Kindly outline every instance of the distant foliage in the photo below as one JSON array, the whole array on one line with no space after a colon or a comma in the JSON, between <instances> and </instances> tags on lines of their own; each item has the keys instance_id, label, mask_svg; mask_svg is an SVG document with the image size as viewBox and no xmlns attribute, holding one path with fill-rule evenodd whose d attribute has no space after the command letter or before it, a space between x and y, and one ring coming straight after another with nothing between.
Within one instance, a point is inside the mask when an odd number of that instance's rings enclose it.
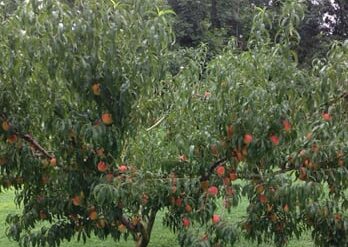
<instances>
[{"instance_id":1,"label":"distant foliage","mask_svg":"<svg viewBox=\"0 0 348 247\"><path fill-rule=\"evenodd\" d=\"M107 238L133 240L137 247L148 247L157 211L165 210L163 225L176 233L181 246L234 246L243 234L250 241L261 243L273 242L278 246L286 246L290 239L310 230L315 246L347 246L348 242L348 179L348 42L332 42L325 59L313 59L308 67L300 65L296 51L301 41L299 29L305 16L305 6L297 1L278 2L270 8L253 7L249 34L242 47L238 38L232 38L212 57L210 45L202 44L196 47L175 50L173 29L174 13L159 0L83 1L23 1L1 22L0 30L0 190L15 188L15 200L22 212L7 216L7 236L23 246L58 246L65 240L76 238L85 242L93 235L103 239ZM247 215L239 221L233 218L234 210L243 199L247 201ZM219 26L229 19L221 18Z\"/></svg>"}]
</instances>

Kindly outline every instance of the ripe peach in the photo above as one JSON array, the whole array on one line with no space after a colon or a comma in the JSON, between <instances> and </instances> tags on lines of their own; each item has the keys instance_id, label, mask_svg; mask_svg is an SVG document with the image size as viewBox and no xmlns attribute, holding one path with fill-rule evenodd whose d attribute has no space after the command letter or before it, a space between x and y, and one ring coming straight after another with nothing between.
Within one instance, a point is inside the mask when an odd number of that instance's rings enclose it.
<instances>
[{"instance_id":1,"label":"ripe peach","mask_svg":"<svg viewBox=\"0 0 348 247\"><path fill-rule=\"evenodd\" d=\"M76 195L72 198L72 202L74 206L79 206L81 203L81 197L77 195Z\"/></svg>"},{"instance_id":2,"label":"ripe peach","mask_svg":"<svg viewBox=\"0 0 348 247\"><path fill-rule=\"evenodd\" d=\"M107 164L105 162L101 161L100 161L97 166L98 171L103 172L105 172L108 168Z\"/></svg>"},{"instance_id":3,"label":"ripe peach","mask_svg":"<svg viewBox=\"0 0 348 247\"><path fill-rule=\"evenodd\" d=\"M187 213L191 213L192 212L192 208L188 203L187 205L186 203L185 210Z\"/></svg>"},{"instance_id":4,"label":"ripe peach","mask_svg":"<svg viewBox=\"0 0 348 247\"><path fill-rule=\"evenodd\" d=\"M216 214L215 213L212 217L212 220L213 224L218 224L216 223L220 222L220 216Z\"/></svg>"},{"instance_id":5,"label":"ripe peach","mask_svg":"<svg viewBox=\"0 0 348 247\"><path fill-rule=\"evenodd\" d=\"M208 188L208 194L211 196L216 196L218 193L218 188L216 186L212 186Z\"/></svg>"},{"instance_id":6,"label":"ripe peach","mask_svg":"<svg viewBox=\"0 0 348 247\"><path fill-rule=\"evenodd\" d=\"M182 223L184 228L188 228L190 225L190 220L188 218L184 217L182 220Z\"/></svg>"},{"instance_id":7,"label":"ripe peach","mask_svg":"<svg viewBox=\"0 0 348 247\"><path fill-rule=\"evenodd\" d=\"M326 112L322 114L322 117L324 121L331 121L332 120L332 116L328 113Z\"/></svg>"},{"instance_id":8,"label":"ripe peach","mask_svg":"<svg viewBox=\"0 0 348 247\"><path fill-rule=\"evenodd\" d=\"M216 168L216 172L219 177L222 177L225 173L225 168L223 166L219 166Z\"/></svg>"},{"instance_id":9,"label":"ripe peach","mask_svg":"<svg viewBox=\"0 0 348 247\"><path fill-rule=\"evenodd\" d=\"M94 209L92 209L89 213L89 219L93 221L96 220L98 215L97 214L96 210Z\"/></svg>"},{"instance_id":10,"label":"ripe peach","mask_svg":"<svg viewBox=\"0 0 348 247\"><path fill-rule=\"evenodd\" d=\"M106 113L102 114L102 122L106 125L111 125L113 123L112 116L110 113Z\"/></svg>"},{"instance_id":11,"label":"ripe peach","mask_svg":"<svg viewBox=\"0 0 348 247\"><path fill-rule=\"evenodd\" d=\"M290 122L288 121L290 120L284 120L283 123L283 127L286 132L290 132L292 127Z\"/></svg>"},{"instance_id":12,"label":"ripe peach","mask_svg":"<svg viewBox=\"0 0 348 247\"><path fill-rule=\"evenodd\" d=\"M122 173L126 172L128 169L128 167L127 166L123 164L124 165L120 165L118 168L119 172Z\"/></svg>"},{"instance_id":13,"label":"ripe peach","mask_svg":"<svg viewBox=\"0 0 348 247\"><path fill-rule=\"evenodd\" d=\"M253 136L251 134L247 134L243 136L245 137L243 139L244 143L248 145L249 144L253 141Z\"/></svg>"},{"instance_id":14,"label":"ripe peach","mask_svg":"<svg viewBox=\"0 0 348 247\"><path fill-rule=\"evenodd\" d=\"M275 136L276 135L271 135L270 138L271 142L275 145L278 145L279 143L280 142L279 137Z\"/></svg>"},{"instance_id":15,"label":"ripe peach","mask_svg":"<svg viewBox=\"0 0 348 247\"><path fill-rule=\"evenodd\" d=\"M52 157L50 160L50 164L53 168L54 167L57 165L57 161L55 157Z\"/></svg>"}]
</instances>

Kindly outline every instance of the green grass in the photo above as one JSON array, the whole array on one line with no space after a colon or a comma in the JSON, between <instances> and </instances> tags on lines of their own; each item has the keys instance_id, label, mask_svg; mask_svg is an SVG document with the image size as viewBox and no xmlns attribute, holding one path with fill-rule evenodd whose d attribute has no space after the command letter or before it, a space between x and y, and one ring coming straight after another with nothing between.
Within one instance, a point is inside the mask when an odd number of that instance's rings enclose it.
<instances>
[{"instance_id":1,"label":"green grass","mask_svg":"<svg viewBox=\"0 0 348 247\"><path fill-rule=\"evenodd\" d=\"M13 201L14 193L10 191L1 193L0 194L0 247L18 247L19 245L15 242L8 239L5 234L6 227L5 222L6 216L10 213L14 213L20 211L15 206ZM177 241L177 237L166 228L162 224L162 217L163 213L160 213L158 217L154 226L153 232L149 246L152 247L178 247ZM135 245L132 241L115 243L112 239L108 239L104 241L102 241L95 237L93 237L87 241L86 245L73 239L71 242L64 242L61 247L100 247L111 246L132 247ZM289 243L289 247L314 247L309 233L305 233L299 240L294 239ZM239 207L233 210L232 219L240 219L245 213L246 202L242 202ZM242 238L240 242L237 245L237 247L256 247L258 244L253 244ZM263 244L258 247L269 247L274 245L266 244Z\"/></svg>"}]
</instances>

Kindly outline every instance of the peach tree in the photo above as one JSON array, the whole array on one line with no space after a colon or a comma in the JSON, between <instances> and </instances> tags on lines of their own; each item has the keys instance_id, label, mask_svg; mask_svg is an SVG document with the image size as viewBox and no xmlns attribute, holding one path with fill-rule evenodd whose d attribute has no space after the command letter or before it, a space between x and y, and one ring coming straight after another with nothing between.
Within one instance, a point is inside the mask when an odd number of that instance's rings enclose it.
<instances>
[{"instance_id":1,"label":"peach tree","mask_svg":"<svg viewBox=\"0 0 348 247\"><path fill-rule=\"evenodd\" d=\"M7 235L24 246L59 246L63 240L80 239L86 241L92 234L102 239L110 237L116 240L132 238L137 246L148 246L156 214L165 209L163 224L178 234L180 246L233 246L243 233L246 238L259 243L273 241L278 246L284 246L293 237L299 237L305 230L310 231L317 246L345 246L348 242L347 193L348 113L348 42L333 44L326 60L314 60L310 68L301 68L297 63L297 56L293 49L300 41L296 28L302 20L304 7L296 1L285 1L280 13L271 13L264 9L256 9L247 49L240 50L233 39L221 55L207 62L205 45L196 50L174 51L170 49L174 39L171 28L171 12L159 1L144 0L100 1L31 1L23 2L12 15L3 19L0 31L0 140L0 184L3 189L12 188L16 190L15 202L21 206L22 213L7 216ZM234 210L243 200L248 202L246 217L241 219L234 217ZM173 73L172 64L181 68Z\"/></svg>"}]
</instances>

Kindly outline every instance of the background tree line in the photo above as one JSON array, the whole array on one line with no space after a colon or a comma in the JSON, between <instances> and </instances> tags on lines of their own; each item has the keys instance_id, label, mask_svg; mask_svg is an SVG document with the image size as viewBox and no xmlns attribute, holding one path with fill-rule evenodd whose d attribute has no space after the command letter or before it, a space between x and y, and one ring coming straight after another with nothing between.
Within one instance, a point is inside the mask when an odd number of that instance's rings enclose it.
<instances>
[{"instance_id":1,"label":"background tree line","mask_svg":"<svg viewBox=\"0 0 348 247\"><path fill-rule=\"evenodd\" d=\"M178 45L185 47L194 47L203 42L208 44L212 54L216 54L224 47L231 36L237 37L242 48L248 39L252 21L252 15L254 7L266 7L276 13L280 11L280 4L285 0L277 0L273 1L265 0L228 0L224 1L212 0L167 0L168 4L173 8L176 13L175 22L175 32ZM300 62L305 63L309 61L314 57L321 57L325 55L332 40L345 40L348 36L348 2L340 0L322 0L318 1L306 0L307 8L304 21L301 24L299 30L301 38L301 42L296 49L299 55Z\"/></svg>"}]
</instances>

